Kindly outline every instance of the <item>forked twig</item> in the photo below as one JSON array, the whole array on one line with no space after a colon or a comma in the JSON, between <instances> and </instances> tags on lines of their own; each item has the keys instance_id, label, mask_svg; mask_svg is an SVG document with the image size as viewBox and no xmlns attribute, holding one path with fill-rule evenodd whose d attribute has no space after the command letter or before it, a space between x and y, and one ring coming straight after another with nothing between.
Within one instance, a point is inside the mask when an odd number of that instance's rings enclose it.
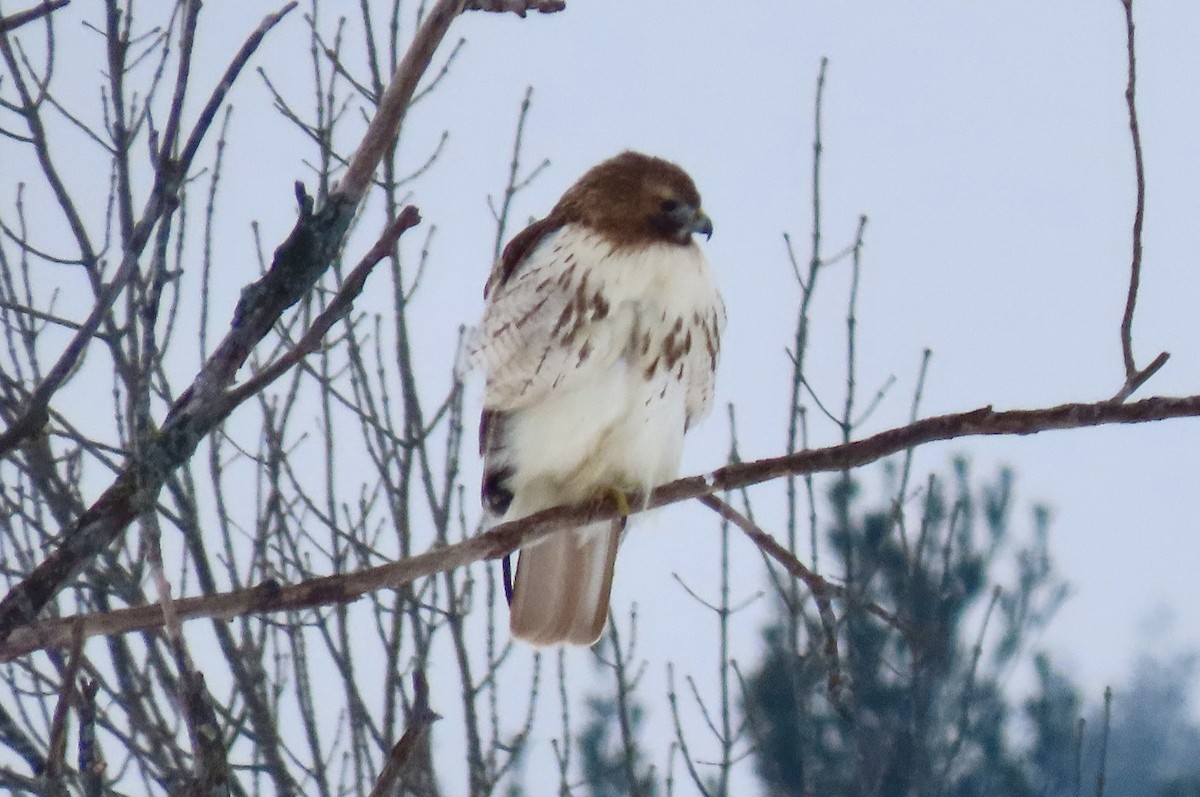
<instances>
[{"instance_id":1,"label":"forked twig","mask_svg":"<svg viewBox=\"0 0 1200 797\"><path fill-rule=\"evenodd\" d=\"M391 751L379 776L368 797L380 797L396 793L395 787L417 747L432 723L441 717L430 708L428 700L428 684L418 669L413 675L414 702L408 718L408 726Z\"/></svg>"},{"instance_id":2,"label":"forked twig","mask_svg":"<svg viewBox=\"0 0 1200 797\"><path fill-rule=\"evenodd\" d=\"M1132 349L1132 326L1140 280L1142 260L1142 239L1145 209L1145 180L1144 163L1136 105L1136 56L1132 0L1121 0L1125 13L1126 27L1128 78L1125 93L1135 165L1136 189L1136 201L1132 232L1132 250L1128 293L1121 325L1121 338L1125 377L1125 382L1113 398L1113 402L1121 402L1130 396L1166 363L1170 355L1164 350L1144 369L1139 370L1136 365Z\"/></svg>"},{"instance_id":3,"label":"forked twig","mask_svg":"<svg viewBox=\"0 0 1200 797\"><path fill-rule=\"evenodd\" d=\"M820 606L823 600L827 608L829 596L845 600L850 596L844 587L828 580L809 569L771 535L716 495L701 495L697 500L737 526L761 550L784 567L790 574L804 582ZM903 630L899 620L894 614L873 603L863 601L864 608L894 628Z\"/></svg>"}]
</instances>

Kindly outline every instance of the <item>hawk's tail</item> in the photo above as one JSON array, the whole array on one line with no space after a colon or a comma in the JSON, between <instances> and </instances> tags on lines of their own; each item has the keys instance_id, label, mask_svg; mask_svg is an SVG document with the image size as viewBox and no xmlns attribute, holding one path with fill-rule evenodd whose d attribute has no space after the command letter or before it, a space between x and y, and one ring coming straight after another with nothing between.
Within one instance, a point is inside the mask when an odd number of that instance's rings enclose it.
<instances>
[{"instance_id":1,"label":"hawk's tail","mask_svg":"<svg viewBox=\"0 0 1200 797\"><path fill-rule=\"evenodd\" d=\"M592 523L575 530L559 532L521 551L516 573L510 610L510 626L514 636L540 646L564 643L591 645L598 639L607 620L615 558L624 522L623 518Z\"/></svg>"}]
</instances>

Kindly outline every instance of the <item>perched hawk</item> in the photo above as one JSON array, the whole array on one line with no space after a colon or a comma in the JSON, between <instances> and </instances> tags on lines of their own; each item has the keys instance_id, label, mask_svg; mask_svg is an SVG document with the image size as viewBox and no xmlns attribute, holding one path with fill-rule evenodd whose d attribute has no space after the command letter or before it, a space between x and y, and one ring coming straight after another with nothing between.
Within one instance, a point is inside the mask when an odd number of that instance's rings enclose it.
<instances>
[{"instance_id":1,"label":"perched hawk","mask_svg":"<svg viewBox=\"0 0 1200 797\"><path fill-rule=\"evenodd\" d=\"M585 501L613 493L642 492L677 477L684 433L710 410L725 312L707 261L692 234L713 232L692 179L679 167L667 161L628 151L590 169L567 191L547 217L532 224L511 240L487 281L485 314L471 345L470 360L487 371L480 439L483 467L482 500L486 511L505 522L557 505ZM513 635L538 645L595 643L606 621L615 557L624 522L609 520L554 534L521 550L511 598L511 627Z\"/></svg>"}]
</instances>

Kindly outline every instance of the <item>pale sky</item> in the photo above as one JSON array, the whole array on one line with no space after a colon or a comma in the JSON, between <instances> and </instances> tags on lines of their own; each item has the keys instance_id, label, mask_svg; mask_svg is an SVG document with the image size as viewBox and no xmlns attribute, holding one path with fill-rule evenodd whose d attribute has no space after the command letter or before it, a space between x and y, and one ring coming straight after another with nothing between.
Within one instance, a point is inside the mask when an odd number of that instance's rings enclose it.
<instances>
[{"instance_id":1,"label":"pale sky","mask_svg":"<svg viewBox=\"0 0 1200 797\"><path fill-rule=\"evenodd\" d=\"M463 179L496 187L504 176L507 137L524 84L536 86L526 143L529 158L550 157L554 167L523 198L520 208L536 216L589 164L628 146L676 159L694 174L717 230L708 248L730 307L718 402L733 402L740 413L743 457L780 454L789 367L783 349L792 334L797 296L780 240L783 230L808 246L813 85L821 56L830 57L824 114L824 217L829 253L850 242L859 213L869 215L859 310L859 379L866 398L892 374L898 381L863 434L903 423L923 347L934 351L923 411L932 415L978 407L1017 408L1105 398L1123 381L1118 332L1128 278L1134 183L1124 95L1126 72L1123 11L1114 3L788 3L578 2L557 18L505 21L471 18L456 88L439 96L449 110L471 108L471 125L452 127L450 159L488 154L485 176L463 169ZM1193 571L1200 556L1200 491L1196 490L1199 425L1183 421L1147 426L1052 433L1030 438L974 439L926 447L918 463L943 470L951 454L967 454L981 477L1003 462L1017 470L1018 522L1035 500L1053 507L1052 550L1074 593L1041 640L1095 698L1107 683L1119 684L1144 641L1136 626L1163 606L1174 612L1180 645L1200 643L1194 614L1200 594ZM1165 348L1173 359L1137 396L1194 394L1200 345L1194 333L1199 291L1192 230L1198 207L1200 56L1200 6L1143 4L1137 9L1140 113L1148 186L1143 282L1135 325L1134 349L1142 366ZM638 600L645 639L676 624L672 569L703 585L715 555L700 511L674 509L629 537L619 562L617 602ZM846 268L827 271L815 311L809 379L837 403L842 395ZM689 441L686 473L719 464L728 433L717 412ZM467 251L446 261L445 288L481 279L487 262ZM449 199L463 227L487 221L485 206ZM756 645L756 624L747 616L739 628L746 646ZM753 555L746 555L745 592L758 588ZM835 442L837 430L817 423L817 442Z\"/></svg>"},{"instance_id":2,"label":"pale sky","mask_svg":"<svg viewBox=\"0 0 1200 797\"><path fill-rule=\"evenodd\" d=\"M535 87L524 150L528 166L548 157L553 165L517 200L515 220L543 214L585 168L621 150L632 147L679 162L695 177L716 230L705 245L725 295L729 320L718 384L717 412L688 438L684 474L721 466L729 438L723 406L737 406L744 459L782 454L790 367L784 349L793 334L798 296L780 235L786 231L808 251L813 88L821 56L829 57L824 116L824 227L827 255L851 242L859 214L869 215L859 300L859 380L864 401L892 375L897 382L860 435L904 423L923 348L934 350L922 414L1033 407L1107 398L1124 380L1118 329L1127 287L1134 186L1125 104L1124 16L1119 2L707 2L675 0L569 0L566 13L523 20L476 14L460 20L450 34L469 39L445 85L413 109L403 147L412 166L422 162L445 128L451 136L439 164L415 185L412 200L438 231L421 298L412 309L419 361L429 374L444 374L459 326L475 322L493 241L486 195L503 189L518 106L527 84ZM1017 471L1016 528L1028 533L1028 507L1040 501L1053 507L1052 550L1073 594L1040 640L1096 700L1106 684L1122 684L1133 657L1147 649L1137 626L1163 607L1175 615L1172 645L1199 646L1200 490L1196 490L1200 420L959 441L922 448L916 473L947 469L951 455L966 454L982 479L1006 463ZM1165 348L1173 358L1135 397L1200 393L1195 227L1200 179L1200 5L1143 3L1137 11L1140 111L1148 190L1143 281L1133 337L1140 366ZM637 602L653 732L668 733L662 670L668 658L706 683L716 665L714 622L670 577L675 572L700 592L716 592L717 527L700 507L674 507L633 528L619 556L614 611ZM258 218L270 246L281 239L293 220L292 180L310 178L303 141L280 126L256 135L258 121L274 114L257 77L249 74L235 91L231 137L256 137L228 153L231 182L221 213L231 231L222 242L228 306L256 271L248 220ZM842 401L847 267L828 270L814 307L809 379L826 400ZM292 96L306 99L308 72L301 18L293 14L255 60L285 89L289 69L301 76ZM230 52L274 4L255 0L209 13L205 25L227 28ZM735 652L748 667L758 654L765 600L735 620ZM735 537L735 599L763 587L758 554ZM779 491L759 488L761 519L767 530L782 532ZM814 444L836 443L839 431L814 417ZM358 3L326 1L323 15L356 14ZM590 677L590 653L576 651L570 665ZM73 21L60 24L63 36L93 37ZM860 473L869 489L879 485L879 467ZM434 377L427 396L441 392L445 379ZM368 224L350 247L365 248ZM215 65L228 54L205 52Z\"/></svg>"},{"instance_id":3,"label":"pale sky","mask_svg":"<svg viewBox=\"0 0 1200 797\"><path fill-rule=\"evenodd\" d=\"M923 410L930 415L988 405L1011 409L1106 398L1123 380L1118 330L1128 278L1134 185L1125 103L1124 16L1114 3L792 3L576 2L559 17L521 21L472 18L455 84L420 111L420 121L452 129L442 176L464 182L460 191L415 196L446 233L434 296L460 295L487 273L486 245L467 236L489 220L479 190L498 190L506 170L508 138L524 85L536 87L526 139L527 163L547 156L554 166L521 199L519 211L538 216L589 165L628 146L675 159L695 176L717 231L707 247L726 295L729 317L717 402L738 407L743 458L782 452L789 344L798 298L780 238L785 230L807 251L814 83L821 56L830 57L824 112L824 217L828 253L850 242L859 213L869 215L859 309L859 378L864 400L892 374L897 382L863 434L904 422L923 348L934 350ZM1053 507L1052 550L1073 594L1037 645L1047 647L1096 701L1106 684L1123 684L1132 659L1147 648L1137 626L1164 607L1175 615L1174 634L1156 638L1159 652L1200 644L1196 566L1200 556L1199 423L1183 421L1148 426L1055 433L1030 438L974 439L923 448L918 467L943 471L954 453L970 456L978 478L1007 463L1018 473L1014 528L1029 534L1028 510L1035 500ZM1139 92L1148 192L1143 281L1133 341L1140 365L1166 348L1173 359L1138 395L1195 393L1200 388L1196 309L1200 303L1192 220L1198 216L1200 6L1142 4L1138 14ZM715 594L716 534L703 509L672 508L633 531L620 554L614 608L637 601L644 652L653 673L667 657L705 679L715 666L710 618L669 577L676 571L695 588ZM849 271L829 270L814 310L809 380L835 404L842 398L845 300ZM727 443L727 426L720 410L689 440L684 471L697 473L720 463ZM735 599L761 587L757 553L735 538ZM752 610L736 620L735 651L753 659L761 615ZM644 694L655 703L654 728L666 733L668 720L651 676ZM780 518L777 493L764 488L758 511ZM838 430L816 422L816 442L835 443ZM432 326L444 309L430 306Z\"/></svg>"}]
</instances>

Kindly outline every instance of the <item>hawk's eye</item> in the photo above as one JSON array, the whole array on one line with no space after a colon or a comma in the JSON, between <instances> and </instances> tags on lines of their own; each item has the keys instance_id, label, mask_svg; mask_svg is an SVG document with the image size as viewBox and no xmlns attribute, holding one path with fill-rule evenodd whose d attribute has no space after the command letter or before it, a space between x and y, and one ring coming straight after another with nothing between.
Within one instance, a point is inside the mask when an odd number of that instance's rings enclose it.
<instances>
[{"instance_id":1,"label":"hawk's eye","mask_svg":"<svg viewBox=\"0 0 1200 797\"><path fill-rule=\"evenodd\" d=\"M680 203L673 199L666 199L661 202L660 209L663 213L669 214L675 211L680 207Z\"/></svg>"}]
</instances>

